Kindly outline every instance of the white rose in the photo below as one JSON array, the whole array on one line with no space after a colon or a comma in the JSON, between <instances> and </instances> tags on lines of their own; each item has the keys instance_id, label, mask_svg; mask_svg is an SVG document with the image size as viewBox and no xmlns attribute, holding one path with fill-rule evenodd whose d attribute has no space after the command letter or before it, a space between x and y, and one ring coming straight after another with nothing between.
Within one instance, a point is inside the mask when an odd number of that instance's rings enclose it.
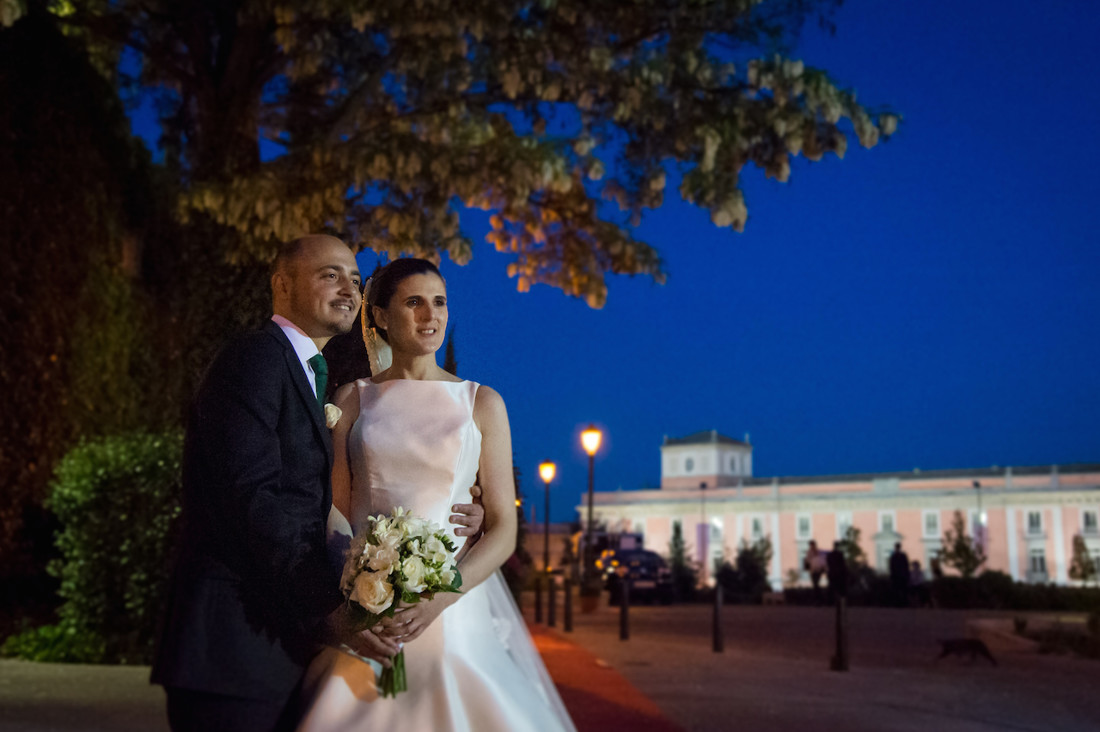
<instances>
[{"instance_id":1,"label":"white rose","mask_svg":"<svg viewBox=\"0 0 1100 732\"><path fill-rule=\"evenodd\" d=\"M368 560L367 566L373 571L382 573L387 575L391 572L393 567L399 560L397 549L381 546L373 548L371 555Z\"/></svg>"},{"instance_id":2,"label":"white rose","mask_svg":"<svg viewBox=\"0 0 1100 732\"><path fill-rule=\"evenodd\" d=\"M453 569L448 568L441 571L440 574L440 584L444 587L449 587L453 582L455 577L455 573Z\"/></svg>"},{"instance_id":3,"label":"white rose","mask_svg":"<svg viewBox=\"0 0 1100 732\"><path fill-rule=\"evenodd\" d=\"M324 412L327 428L332 429L335 427L342 415L342 410L332 403L326 403L324 406Z\"/></svg>"},{"instance_id":4,"label":"white rose","mask_svg":"<svg viewBox=\"0 0 1100 732\"><path fill-rule=\"evenodd\" d=\"M378 573L364 572L356 577L350 599L363 607L371 613L379 614L383 612L393 603L394 593L391 583L385 581L384 576Z\"/></svg>"},{"instance_id":5,"label":"white rose","mask_svg":"<svg viewBox=\"0 0 1100 732\"><path fill-rule=\"evenodd\" d=\"M402 566L402 572L405 578L404 588L409 591L415 593L423 592L426 588L425 580L426 568L422 560L416 556L410 556L403 561Z\"/></svg>"}]
</instances>

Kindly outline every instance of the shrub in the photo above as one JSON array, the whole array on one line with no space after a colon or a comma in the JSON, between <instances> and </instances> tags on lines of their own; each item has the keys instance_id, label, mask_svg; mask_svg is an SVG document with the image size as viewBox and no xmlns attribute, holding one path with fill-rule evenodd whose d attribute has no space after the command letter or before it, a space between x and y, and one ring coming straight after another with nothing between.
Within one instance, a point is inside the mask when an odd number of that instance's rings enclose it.
<instances>
[{"instance_id":1,"label":"shrub","mask_svg":"<svg viewBox=\"0 0 1100 732\"><path fill-rule=\"evenodd\" d=\"M179 506L182 433L175 431L161 435L139 433L105 438L82 444L68 452L58 465L46 504L57 516L62 527L56 541L61 557L50 562L49 572L60 580L58 594L63 601L58 625L25 632L8 640L3 652L24 657L119 663L150 662L156 624L165 601L168 582L167 560ZM67 650L58 647L68 644L74 646Z\"/></svg>"},{"instance_id":2,"label":"shrub","mask_svg":"<svg viewBox=\"0 0 1100 732\"><path fill-rule=\"evenodd\" d=\"M1031 584L1013 581L1006 573L995 571L987 571L976 577L968 578L953 576L947 576L935 579L932 584L932 591L936 606L948 609L984 608L1041 611L1057 611L1088 612L1100 606L1100 589L1062 586L1050 584Z\"/></svg>"},{"instance_id":3,"label":"shrub","mask_svg":"<svg viewBox=\"0 0 1100 732\"><path fill-rule=\"evenodd\" d=\"M684 540L681 524L677 521L673 523L671 539L669 545L669 566L675 597L680 601L691 601L695 599L695 595L698 573L694 565L688 558L688 548Z\"/></svg>"},{"instance_id":4,"label":"shrub","mask_svg":"<svg viewBox=\"0 0 1100 732\"><path fill-rule=\"evenodd\" d=\"M768 578L768 566L774 553L769 537L764 537L751 544L744 539L739 547L734 566L725 561L718 569L716 579L727 597L733 602L752 603L760 603L763 594L772 590Z\"/></svg>"},{"instance_id":5,"label":"shrub","mask_svg":"<svg viewBox=\"0 0 1100 732\"><path fill-rule=\"evenodd\" d=\"M0 648L0 655L20 658L32 661L58 663L96 663L102 660L106 653L105 643L99 635L68 620L64 620L59 623L26 630L8 638Z\"/></svg>"}]
</instances>

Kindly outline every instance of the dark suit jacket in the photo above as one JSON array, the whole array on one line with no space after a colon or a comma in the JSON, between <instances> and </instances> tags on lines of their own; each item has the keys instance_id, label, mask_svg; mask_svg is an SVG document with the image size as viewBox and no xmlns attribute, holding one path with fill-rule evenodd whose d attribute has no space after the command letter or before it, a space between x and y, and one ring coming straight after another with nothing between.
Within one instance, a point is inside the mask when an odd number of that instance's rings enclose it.
<instances>
[{"instance_id":1,"label":"dark suit jacket","mask_svg":"<svg viewBox=\"0 0 1100 732\"><path fill-rule=\"evenodd\" d=\"M170 600L153 668L152 681L166 686L276 702L287 700L316 648L315 639L321 620L340 604L339 569L326 562L325 529L331 498L332 445L323 412L289 340L272 321L262 330L244 335L226 346L213 362L200 387L188 423L183 466L183 529Z\"/></svg>"}]
</instances>

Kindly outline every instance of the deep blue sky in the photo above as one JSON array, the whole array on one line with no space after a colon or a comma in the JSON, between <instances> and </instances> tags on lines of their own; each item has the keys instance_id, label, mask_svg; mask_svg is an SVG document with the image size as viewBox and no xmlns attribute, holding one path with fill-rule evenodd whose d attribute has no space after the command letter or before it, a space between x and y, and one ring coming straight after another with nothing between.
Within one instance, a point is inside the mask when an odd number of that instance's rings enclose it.
<instances>
[{"instance_id":1,"label":"deep blue sky","mask_svg":"<svg viewBox=\"0 0 1100 732\"><path fill-rule=\"evenodd\" d=\"M1100 86L1094 78L1100 66L1100 4L1073 0L981 2L965 0L947 5L849 0L838 14L835 37L808 29L794 56L827 70L868 104L888 103L905 118L895 139L868 152L852 140L846 158L796 164L789 184L778 183L751 169L743 176L750 217L744 235L712 227L707 212L673 201L647 217L638 233L662 251L670 277L663 287L641 279L611 278L608 305L598 312L543 285L520 295L504 272L509 258L482 241L484 217L469 217L465 227L478 244L473 262L463 268L444 261L461 376L497 387L508 403L523 490L543 506L536 464L545 457L559 462L552 519L569 520L586 486L586 458L579 446L579 431L592 420L608 433L596 467L597 490L634 489L658 484L661 439L712 428L738 439L750 433L757 476L817 474L1100 461L1100 254L1093 229L1100 190ZM369 272L375 256L367 252L360 260Z\"/></svg>"}]
</instances>

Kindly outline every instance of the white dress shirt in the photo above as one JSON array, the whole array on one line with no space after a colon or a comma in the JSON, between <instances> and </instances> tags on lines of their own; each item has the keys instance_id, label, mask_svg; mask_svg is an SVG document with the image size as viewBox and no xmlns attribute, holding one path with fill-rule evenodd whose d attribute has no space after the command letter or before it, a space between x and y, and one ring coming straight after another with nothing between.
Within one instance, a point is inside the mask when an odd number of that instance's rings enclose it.
<instances>
[{"instance_id":1,"label":"white dress shirt","mask_svg":"<svg viewBox=\"0 0 1100 732\"><path fill-rule=\"evenodd\" d=\"M298 357L312 389L316 394L316 378L312 366L307 362L310 358L320 353L313 340L299 328L286 318L277 314L272 316L272 320L281 328L288 338Z\"/></svg>"}]
</instances>

